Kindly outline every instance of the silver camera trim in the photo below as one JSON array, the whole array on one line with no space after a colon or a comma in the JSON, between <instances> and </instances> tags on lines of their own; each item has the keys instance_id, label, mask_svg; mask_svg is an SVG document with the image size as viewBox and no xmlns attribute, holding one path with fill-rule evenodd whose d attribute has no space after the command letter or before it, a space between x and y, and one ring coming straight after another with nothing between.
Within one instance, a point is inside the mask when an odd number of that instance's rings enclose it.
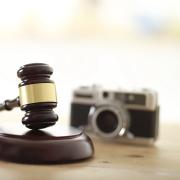
<instances>
[{"instance_id":1,"label":"silver camera trim","mask_svg":"<svg viewBox=\"0 0 180 180\"><path fill-rule=\"evenodd\" d=\"M109 95L107 99L106 98L107 103L109 101L114 101L115 99L114 94L117 93L124 93L144 95L146 96L146 103L145 105L131 104L124 104L125 108L129 109L142 110L154 111L157 108L158 104L158 99L157 92L153 90L147 89L141 89L132 91L128 90L121 90L123 89L115 90L109 90L103 89L99 86L91 86L87 87L81 87L75 90L73 94L73 97L72 102L78 103L89 104L95 104L100 100L105 100L103 96L103 92L105 91L109 93Z\"/></svg>"}]
</instances>

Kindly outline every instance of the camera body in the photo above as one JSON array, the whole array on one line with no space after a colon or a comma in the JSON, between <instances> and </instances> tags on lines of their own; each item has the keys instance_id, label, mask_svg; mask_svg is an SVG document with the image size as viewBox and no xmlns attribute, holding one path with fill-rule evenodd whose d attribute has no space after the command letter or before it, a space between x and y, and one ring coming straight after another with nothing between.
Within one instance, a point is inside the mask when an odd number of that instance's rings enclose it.
<instances>
[{"instance_id":1,"label":"camera body","mask_svg":"<svg viewBox=\"0 0 180 180\"><path fill-rule=\"evenodd\" d=\"M71 104L71 125L75 127L85 127L105 137L116 137L114 136L129 138L133 139L138 138L148 140L156 140L158 135L159 119L159 113L158 96L156 91L148 89L144 89L136 90L132 91L119 89L120 90L106 90L100 87L96 86L90 87L81 87L77 89L73 92L73 98Z\"/></svg>"}]
</instances>

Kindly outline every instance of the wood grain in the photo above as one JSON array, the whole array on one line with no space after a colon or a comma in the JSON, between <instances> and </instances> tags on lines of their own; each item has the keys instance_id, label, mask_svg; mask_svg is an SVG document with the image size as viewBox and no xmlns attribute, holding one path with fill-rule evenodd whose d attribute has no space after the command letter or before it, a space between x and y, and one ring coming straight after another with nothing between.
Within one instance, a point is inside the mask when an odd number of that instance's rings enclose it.
<instances>
[{"instance_id":1,"label":"wood grain","mask_svg":"<svg viewBox=\"0 0 180 180\"><path fill-rule=\"evenodd\" d=\"M152 147L142 146L128 145L110 142L105 142L98 138L93 138L95 147L95 155L93 159L72 164L54 165L32 165L18 164L0 161L0 179L5 180L17 180L30 180L34 179L44 180L49 179L53 180L66 179L64 180L73 179L83 180L96 179L119 179L123 180L130 179L145 180L160 179L164 180L168 179L172 180L175 179L179 180L180 178L180 124L162 124L161 127L160 135L159 139L156 144Z\"/></svg>"}]
</instances>

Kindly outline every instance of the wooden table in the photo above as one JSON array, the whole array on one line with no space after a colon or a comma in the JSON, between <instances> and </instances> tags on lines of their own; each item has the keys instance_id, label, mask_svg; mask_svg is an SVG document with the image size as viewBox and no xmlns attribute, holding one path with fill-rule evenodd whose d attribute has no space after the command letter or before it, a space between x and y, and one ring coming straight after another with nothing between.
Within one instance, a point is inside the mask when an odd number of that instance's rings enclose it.
<instances>
[{"instance_id":1,"label":"wooden table","mask_svg":"<svg viewBox=\"0 0 180 180\"><path fill-rule=\"evenodd\" d=\"M42 180L49 179L53 180L66 179L64 180L73 179L83 180L94 179L119 179L123 180L130 179L144 180L153 179L161 179L165 180L168 179L172 180L175 179L180 180L180 124L165 124L161 126L159 139L154 147L148 147L129 145L113 143L107 143L97 138L93 138L95 147L95 153L94 158L84 161L77 163L72 164L54 165L31 165L19 164L7 162L0 161L0 180L7 180L11 179L16 180L33 180L37 179Z\"/></svg>"}]
</instances>

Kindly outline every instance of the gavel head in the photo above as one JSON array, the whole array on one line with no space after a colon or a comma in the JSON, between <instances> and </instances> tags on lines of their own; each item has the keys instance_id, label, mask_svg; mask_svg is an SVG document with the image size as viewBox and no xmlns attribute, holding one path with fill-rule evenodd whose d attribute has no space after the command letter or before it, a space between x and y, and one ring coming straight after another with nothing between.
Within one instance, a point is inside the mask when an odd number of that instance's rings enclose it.
<instances>
[{"instance_id":1,"label":"gavel head","mask_svg":"<svg viewBox=\"0 0 180 180\"><path fill-rule=\"evenodd\" d=\"M53 107L54 109L57 105L57 101L55 85L53 81L49 79L53 72L53 70L49 65L41 63L35 63L31 64L28 64L21 67L20 68L17 73L18 77L21 79L21 83L19 85L19 97L21 110L23 110L26 112L23 118L22 119L22 123L27 127L31 129L39 129L46 128L46 127L54 125L58 119L58 115L53 112Z\"/></svg>"}]
</instances>

